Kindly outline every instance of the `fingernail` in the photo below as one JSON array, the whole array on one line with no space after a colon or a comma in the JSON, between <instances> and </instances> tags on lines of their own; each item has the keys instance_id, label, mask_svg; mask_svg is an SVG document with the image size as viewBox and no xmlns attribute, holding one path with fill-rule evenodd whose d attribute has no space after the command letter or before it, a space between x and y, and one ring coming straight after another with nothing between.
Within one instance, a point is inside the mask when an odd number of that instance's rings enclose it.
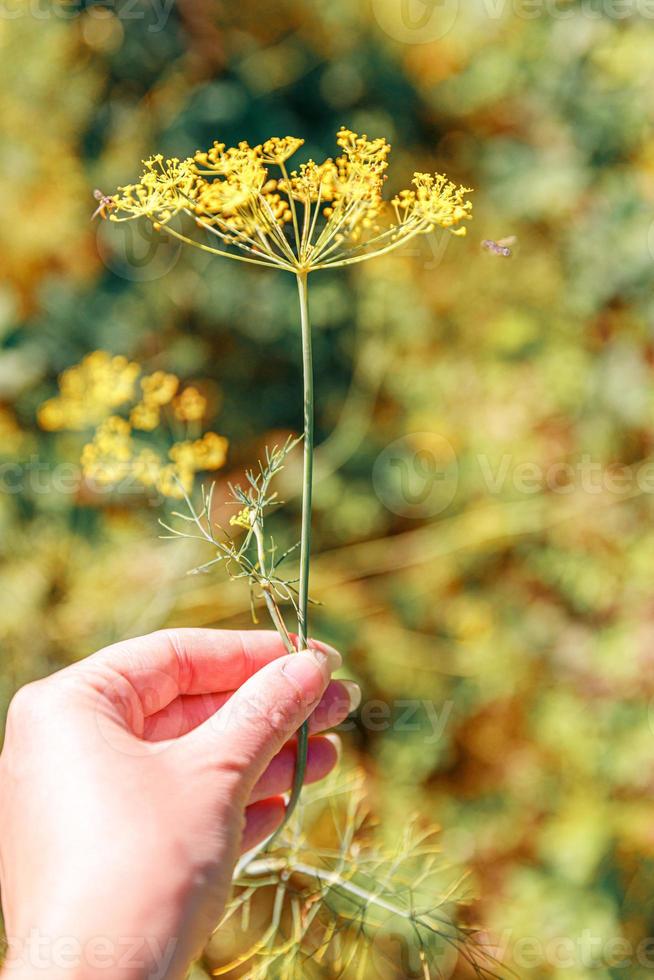
<instances>
[{"instance_id":1,"label":"fingernail","mask_svg":"<svg viewBox=\"0 0 654 980\"><path fill-rule=\"evenodd\" d=\"M328 741L332 743L335 748L337 755L338 762L340 761L342 754L342 741L339 735L335 733L329 733L324 736Z\"/></svg>"},{"instance_id":2,"label":"fingernail","mask_svg":"<svg viewBox=\"0 0 654 980\"><path fill-rule=\"evenodd\" d=\"M317 692L317 669L322 677L323 684L329 682L330 674L326 662L321 662L313 651L303 650L289 656L285 661L281 669L283 673L296 687L303 696L306 691Z\"/></svg>"},{"instance_id":3,"label":"fingernail","mask_svg":"<svg viewBox=\"0 0 654 980\"><path fill-rule=\"evenodd\" d=\"M362 692L360 687L356 682L349 680L340 680L338 681L346 690L349 701L349 713L353 712L360 706L362 698Z\"/></svg>"},{"instance_id":4,"label":"fingernail","mask_svg":"<svg viewBox=\"0 0 654 980\"><path fill-rule=\"evenodd\" d=\"M342 666L342 656L335 648L328 644L318 641L310 640L308 651L319 664L321 668L326 668L330 674Z\"/></svg>"},{"instance_id":5,"label":"fingernail","mask_svg":"<svg viewBox=\"0 0 654 980\"><path fill-rule=\"evenodd\" d=\"M316 669L321 674L324 686L328 683L334 670L341 666L342 660L337 651L313 648L300 651L289 656L282 667L282 671L296 686L300 692L316 689Z\"/></svg>"}]
</instances>

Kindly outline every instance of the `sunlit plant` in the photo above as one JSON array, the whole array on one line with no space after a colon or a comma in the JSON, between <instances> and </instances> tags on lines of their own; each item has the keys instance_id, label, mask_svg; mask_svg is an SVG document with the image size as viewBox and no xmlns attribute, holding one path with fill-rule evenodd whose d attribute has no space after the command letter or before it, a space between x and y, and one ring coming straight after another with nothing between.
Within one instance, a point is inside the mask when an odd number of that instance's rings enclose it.
<instances>
[{"instance_id":1,"label":"sunlit plant","mask_svg":"<svg viewBox=\"0 0 654 980\"><path fill-rule=\"evenodd\" d=\"M155 230L214 255L292 273L297 281L302 349L304 396L302 512L297 596L298 646L307 647L314 441L314 377L309 300L309 275L353 265L390 252L414 238L444 227L457 236L465 235L472 204L465 198L471 189L456 185L441 174L414 173L411 189L401 191L388 203L382 196L391 145L383 138L370 139L342 127L336 137L341 155L317 163L310 159L289 172L287 162L305 142L296 137L272 138L254 147L245 142L229 148L220 142L184 160L157 155L145 161L139 183L120 187L115 195L103 198L103 214L118 222L140 219L149 221ZM267 559L263 522L268 499L269 467L249 482L249 489L236 494L243 506L239 520L256 544L256 563L244 566L247 547L229 556L258 581L275 623L290 651L294 649L278 609L271 600L270 580L278 559ZM306 724L299 734L296 779L286 815L291 816L302 786L306 761L308 730ZM195 232L180 229L173 221L179 215L189 217ZM274 454L273 468L282 466L285 452ZM286 584L282 596L291 598L295 591ZM196 233L204 232L204 241Z\"/></svg>"},{"instance_id":2,"label":"sunlit plant","mask_svg":"<svg viewBox=\"0 0 654 980\"><path fill-rule=\"evenodd\" d=\"M203 489L200 505L193 502L193 478L196 472L218 468L224 462L226 441L212 432L174 445L165 460L149 447L138 448L135 431L155 431L166 406L185 417L202 418L194 388L177 393L178 379L160 372L140 379L140 396L129 412L93 418L98 396L105 414L115 406L129 405L140 369L123 359L108 360L99 351L63 378L61 395L42 406L41 421L45 428L75 428L100 423L82 458L86 476L110 482L130 472L145 486L184 501L186 510L175 511L176 521L164 525L171 536L201 539L212 551L198 572L222 563L232 577L247 580L253 601L262 598L289 654L307 646L312 515L312 482L314 451L314 375L308 282L314 273L351 266L391 252L415 238L440 228L462 237L472 213L467 189L438 174L414 173L411 187L387 201L383 196L390 146L384 138L370 139L342 127L336 137L340 155L318 163L310 159L292 170L287 164L304 143L296 137L272 138L254 147L243 141L233 148L218 142L186 159L155 157L146 160L139 182L118 188L114 195L95 194L100 203L96 213L115 222L146 220L156 232L215 256L292 274L297 282L304 396L302 507L298 575L288 578L284 564L295 547L279 555L266 529L266 516L279 502L272 484L299 439L267 449L264 460L246 474L246 485L230 487L237 508L226 531L213 518L213 488ZM362 845L356 820L346 818L336 850L319 855L318 863L308 863L301 821L289 821L300 799L307 761L308 727L306 723L298 734L296 771L283 829L283 847L265 856L273 838L243 858L234 877L244 889L234 907L246 908L257 888L277 882L271 938L230 966L234 968L254 957L251 976L265 976L274 963L279 976L304 976L296 955L320 939L318 952L341 970L360 957L361 922L374 911L401 920L419 952L421 973L434 974L433 937L457 946L461 933L429 909L416 908L408 882L397 885L400 865L423 852L408 847L401 860L387 860ZM289 944L278 947L276 938L282 927L288 897L291 919ZM291 605L298 623L295 637L284 617L284 605ZM330 920L315 919L316 913L331 904L339 907ZM348 933L346 919L360 923Z\"/></svg>"}]
</instances>

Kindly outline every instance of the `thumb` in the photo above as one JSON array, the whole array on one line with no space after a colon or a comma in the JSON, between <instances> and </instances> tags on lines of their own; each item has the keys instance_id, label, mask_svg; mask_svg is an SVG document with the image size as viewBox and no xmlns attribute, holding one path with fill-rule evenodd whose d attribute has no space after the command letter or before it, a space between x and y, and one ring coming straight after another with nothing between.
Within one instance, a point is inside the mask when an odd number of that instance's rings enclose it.
<instances>
[{"instance_id":1,"label":"thumb","mask_svg":"<svg viewBox=\"0 0 654 980\"><path fill-rule=\"evenodd\" d=\"M316 644L310 649L277 659L269 663L248 679L219 711L188 735L185 740L192 743L192 750L208 761L213 769L223 769L237 776L243 792L248 793L288 739L292 737L318 704L330 680L332 672L342 665L341 654L326 644Z\"/></svg>"}]
</instances>

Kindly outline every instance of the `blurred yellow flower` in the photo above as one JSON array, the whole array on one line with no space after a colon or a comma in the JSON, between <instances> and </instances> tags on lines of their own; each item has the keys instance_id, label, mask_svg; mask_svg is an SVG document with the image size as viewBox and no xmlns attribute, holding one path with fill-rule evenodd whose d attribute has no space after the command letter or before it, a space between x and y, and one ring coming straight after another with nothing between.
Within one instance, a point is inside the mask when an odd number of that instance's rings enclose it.
<instances>
[{"instance_id":1,"label":"blurred yellow flower","mask_svg":"<svg viewBox=\"0 0 654 980\"><path fill-rule=\"evenodd\" d=\"M207 406L207 400L195 387L189 386L182 391L173 401L174 414L178 420L192 422L199 421L204 417Z\"/></svg>"},{"instance_id":2,"label":"blurred yellow flower","mask_svg":"<svg viewBox=\"0 0 654 980\"><path fill-rule=\"evenodd\" d=\"M120 416L110 416L97 429L91 442L83 447L81 459L82 469L85 477L103 486L118 483L130 474L133 451L130 424Z\"/></svg>"},{"instance_id":3,"label":"blurred yellow flower","mask_svg":"<svg viewBox=\"0 0 654 980\"><path fill-rule=\"evenodd\" d=\"M159 492L164 496L174 499L182 499L185 493L189 495L193 487L194 471L173 464L169 464L162 467L158 475L156 486Z\"/></svg>"},{"instance_id":4,"label":"blurred yellow flower","mask_svg":"<svg viewBox=\"0 0 654 980\"><path fill-rule=\"evenodd\" d=\"M114 486L129 478L143 487L177 499L192 490L195 474L199 471L220 469L226 461L228 440L211 431L195 441L183 440L170 446L167 460L153 447L143 443L143 436L134 434L154 432L162 425L162 411L172 403L171 411L180 422L197 422L205 415L207 402L197 389L191 385L176 397L180 382L177 376L160 370L140 378L141 399L137 401L136 381L142 369L140 365L120 356L113 357L104 351L96 351L62 374L59 380L60 394L44 403L38 413L40 425L47 430L80 429L94 426L95 430L91 439L83 448L81 458L82 470L88 480L102 486ZM134 402L127 418L115 414L115 409ZM0 413L0 436L3 431L3 414Z\"/></svg>"},{"instance_id":5,"label":"blurred yellow flower","mask_svg":"<svg viewBox=\"0 0 654 980\"><path fill-rule=\"evenodd\" d=\"M152 449L148 447L137 452L134 456L132 462L132 472L135 479L143 486L147 488L156 487L159 480L162 468L162 461L160 456Z\"/></svg>"},{"instance_id":6,"label":"blurred yellow flower","mask_svg":"<svg viewBox=\"0 0 654 980\"><path fill-rule=\"evenodd\" d=\"M176 443L170 451L169 455L171 460L180 466L191 471L206 470L216 470L225 464L228 445L227 439L212 432L207 432L201 439Z\"/></svg>"},{"instance_id":7,"label":"blurred yellow flower","mask_svg":"<svg viewBox=\"0 0 654 980\"><path fill-rule=\"evenodd\" d=\"M160 422L160 410L158 405L143 401L136 404L132 409L130 413L130 422L134 428L144 431L152 431L156 429Z\"/></svg>"},{"instance_id":8,"label":"blurred yellow flower","mask_svg":"<svg viewBox=\"0 0 654 980\"><path fill-rule=\"evenodd\" d=\"M141 381L141 388L143 392L143 401L147 404L161 406L168 404L174 398L179 386L179 380L175 375L166 373L162 371L156 371L151 375L143 377Z\"/></svg>"},{"instance_id":9,"label":"blurred yellow flower","mask_svg":"<svg viewBox=\"0 0 654 980\"><path fill-rule=\"evenodd\" d=\"M41 427L47 431L70 430L80 430L97 424L113 410L130 401L134 396L135 382L141 370L139 365L129 361L123 356L113 356L99 349L85 357L80 363L64 371L59 378L60 395L45 402L39 409L38 420Z\"/></svg>"}]
</instances>

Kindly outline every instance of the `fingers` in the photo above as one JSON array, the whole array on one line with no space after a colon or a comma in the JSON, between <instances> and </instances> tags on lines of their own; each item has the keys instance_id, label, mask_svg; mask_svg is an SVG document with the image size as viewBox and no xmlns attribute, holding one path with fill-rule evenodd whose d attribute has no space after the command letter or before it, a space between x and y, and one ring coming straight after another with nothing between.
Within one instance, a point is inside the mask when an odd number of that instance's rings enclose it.
<instances>
[{"instance_id":1,"label":"fingers","mask_svg":"<svg viewBox=\"0 0 654 980\"><path fill-rule=\"evenodd\" d=\"M268 664L242 685L218 712L181 740L195 760L204 759L209 770L219 769L235 778L234 791L248 798L256 782L285 743L298 729L318 704L328 685L332 671L341 665L341 658L337 651L324 647L285 656Z\"/></svg>"},{"instance_id":2,"label":"fingers","mask_svg":"<svg viewBox=\"0 0 654 980\"><path fill-rule=\"evenodd\" d=\"M318 705L310 716L310 730L312 734L326 731L339 725L354 711L358 708L361 702L361 689L356 682L347 680L337 680L330 683Z\"/></svg>"},{"instance_id":3,"label":"fingers","mask_svg":"<svg viewBox=\"0 0 654 980\"><path fill-rule=\"evenodd\" d=\"M231 691L227 693L218 693L194 695L181 695L163 709L145 719L142 737L150 741L161 741L181 737L199 726L227 703L235 692ZM338 726L359 705L361 697L360 689L356 683L349 681L331 681L320 702L310 717L310 732L314 734Z\"/></svg>"},{"instance_id":4,"label":"fingers","mask_svg":"<svg viewBox=\"0 0 654 980\"><path fill-rule=\"evenodd\" d=\"M246 808L245 814L246 820L241 846L241 853L245 853L267 838L282 824L285 813L285 803L282 797L276 797L254 803Z\"/></svg>"},{"instance_id":5,"label":"fingers","mask_svg":"<svg viewBox=\"0 0 654 980\"><path fill-rule=\"evenodd\" d=\"M255 802L290 791L293 783L297 756L297 741L293 739L285 745L273 760L255 785L250 795L250 804ZM327 776L338 763L340 752L340 740L336 734L311 738L309 742L305 783L313 783Z\"/></svg>"},{"instance_id":6,"label":"fingers","mask_svg":"<svg viewBox=\"0 0 654 980\"><path fill-rule=\"evenodd\" d=\"M71 669L82 672L92 681L106 688L108 671L114 699L119 703L124 700L130 710L130 718L149 717L161 711L179 697L230 692L241 686L246 680L270 662L287 654L281 638L275 631L249 630L242 631L182 628L160 631L113 645L77 664ZM311 640L311 645L319 649L328 649L323 643Z\"/></svg>"},{"instance_id":7,"label":"fingers","mask_svg":"<svg viewBox=\"0 0 654 980\"><path fill-rule=\"evenodd\" d=\"M260 630L244 631L197 629L164 630L125 641L107 648L77 665L77 669L101 680L105 671L123 678L131 691L137 694L143 714L149 716L161 710L181 695L194 695L230 691L236 688L262 667L287 653L277 632Z\"/></svg>"}]
</instances>

